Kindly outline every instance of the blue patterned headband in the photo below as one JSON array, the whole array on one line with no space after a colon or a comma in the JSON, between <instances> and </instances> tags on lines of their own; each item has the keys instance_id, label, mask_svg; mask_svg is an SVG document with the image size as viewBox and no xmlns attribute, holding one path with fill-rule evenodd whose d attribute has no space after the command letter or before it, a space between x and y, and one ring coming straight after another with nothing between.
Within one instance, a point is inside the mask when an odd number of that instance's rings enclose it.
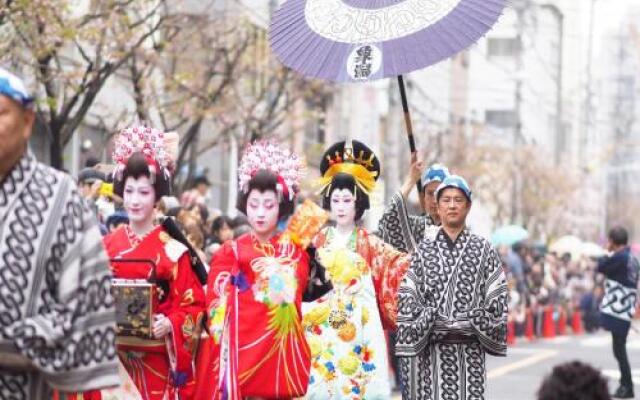
<instances>
[{"instance_id":1,"label":"blue patterned headband","mask_svg":"<svg viewBox=\"0 0 640 400\"><path fill-rule=\"evenodd\" d=\"M28 92L24 83L20 78L1 67L0 68L0 94L8 97L15 101L25 108L32 108L34 99Z\"/></svg>"},{"instance_id":2,"label":"blue patterned headband","mask_svg":"<svg viewBox=\"0 0 640 400\"><path fill-rule=\"evenodd\" d=\"M465 179L460 176L456 175L450 175L440 184L436 190L435 194L437 199L439 199L441 193L444 189L449 188L456 188L462 191L469 201L472 201L472 193L470 188L468 184Z\"/></svg>"},{"instance_id":3,"label":"blue patterned headband","mask_svg":"<svg viewBox=\"0 0 640 400\"><path fill-rule=\"evenodd\" d=\"M431 166L423 175L421 180L422 188L423 188L430 183L435 182L441 182L445 180L450 174L448 168L441 164L436 163Z\"/></svg>"}]
</instances>

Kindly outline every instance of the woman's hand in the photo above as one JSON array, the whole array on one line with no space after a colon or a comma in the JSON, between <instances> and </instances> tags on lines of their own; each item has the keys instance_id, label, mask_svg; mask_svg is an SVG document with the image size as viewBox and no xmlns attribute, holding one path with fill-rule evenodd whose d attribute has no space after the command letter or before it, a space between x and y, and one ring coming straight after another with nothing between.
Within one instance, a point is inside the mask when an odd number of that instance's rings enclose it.
<instances>
[{"instance_id":1,"label":"woman's hand","mask_svg":"<svg viewBox=\"0 0 640 400\"><path fill-rule=\"evenodd\" d=\"M155 320L153 326L153 334L156 339L162 339L170 333L172 328L170 320L166 316L162 314L155 314L154 317Z\"/></svg>"}]
</instances>

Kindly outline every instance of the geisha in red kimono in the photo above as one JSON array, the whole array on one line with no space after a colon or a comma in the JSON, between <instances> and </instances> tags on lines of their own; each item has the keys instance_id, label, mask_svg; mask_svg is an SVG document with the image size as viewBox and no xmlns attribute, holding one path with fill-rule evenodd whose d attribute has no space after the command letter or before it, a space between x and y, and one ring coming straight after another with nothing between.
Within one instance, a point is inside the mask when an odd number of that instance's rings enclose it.
<instances>
[{"instance_id":1,"label":"geisha in red kimono","mask_svg":"<svg viewBox=\"0 0 640 400\"><path fill-rule=\"evenodd\" d=\"M237 208L246 215L253 230L235 240L226 242L212 260L207 288L208 328L210 339L203 348L198 370L198 399L289 399L306 394L309 377L310 353L302 327L301 303L309 286L310 276L310 256L286 233L277 233L277 224L292 214L299 176L302 165L294 155L270 142L258 142L250 146L244 154L239 171L241 192Z\"/></svg>"},{"instance_id":2,"label":"geisha in red kimono","mask_svg":"<svg viewBox=\"0 0 640 400\"><path fill-rule=\"evenodd\" d=\"M114 191L123 198L130 223L119 228L104 238L104 242L111 262L113 278L147 280L157 283L153 301L156 305L151 335L148 339L131 336L117 336L117 346L120 360L144 400L177 399L182 400L193 399L195 391L193 354L199 325L204 315L204 291L198 277L192 268L191 257L187 247L170 235L163 226L155 224L155 203L169 191L169 167L165 150L162 146L162 133L147 127L134 127L121 132L116 142L115 160L118 166L114 175ZM131 260L149 260L153 262L131 262Z\"/></svg>"}]
</instances>

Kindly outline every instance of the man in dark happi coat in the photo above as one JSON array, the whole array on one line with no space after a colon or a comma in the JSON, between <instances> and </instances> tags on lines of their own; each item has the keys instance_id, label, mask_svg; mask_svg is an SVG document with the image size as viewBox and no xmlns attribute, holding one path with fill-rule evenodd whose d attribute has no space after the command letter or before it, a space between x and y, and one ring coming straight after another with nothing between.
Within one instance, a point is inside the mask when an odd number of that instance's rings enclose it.
<instances>
[{"instance_id":1,"label":"man in dark happi coat","mask_svg":"<svg viewBox=\"0 0 640 400\"><path fill-rule=\"evenodd\" d=\"M96 218L86 206L70 177L37 162L27 146L35 117L32 98L19 78L0 67L0 398L15 400L50 400L54 388L62 393L84 391L119 385L115 345L115 312L110 290L110 276L106 254L103 248Z\"/></svg>"},{"instance_id":2,"label":"man in dark happi coat","mask_svg":"<svg viewBox=\"0 0 640 400\"><path fill-rule=\"evenodd\" d=\"M435 190L444 179L450 174L445 166L438 164L434 164L422 175L420 196L427 213L423 215L410 215L407 209L406 200L420 178L423 170L423 162L417 161L412 163L411 169L400 190L392 196L391 201L379 222L377 235L400 251L409 253L414 251L424 237L434 240L438 227L441 223L437 211L437 205L435 199Z\"/></svg>"},{"instance_id":3,"label":"man in dark happi coat","mask_svg":"<svg viewBox=\"0 0 640 400\"><path fill-rule=\"evenodd\" d=\"M412 255L411 266L400 288L397 323L396 354L399 358L404 399L418 400L439 399L457 400L472 399L484 399L485 381L485 354L506 356L507 291L505 277L499 256L487 240L470 232L464 223L470 209L472 197L468 184L460 177L451 175L442 182L436 191L438 211L443 223L434 240L424 239Z\"/></svg>"},{"instance_id":4,"label":"man in dark happi coat","mask_svg":"<svg viewBox=\"0 0 640 400\"><path fill-rule=\"evenodd\" d=\"M608 236L609 240L608 247L612 254L599 260L596 271L605 275L605 293L600 306L602 328L612 333L613 352L618 364L621 376L620 385L612 396L616 398L634 398L634 386L626 346L627 338L636 309L637 295L637 289L640 271L640 265L628 245L628 233L625 228L618 226L610 230Z\"/></svg>"}]
</instances>

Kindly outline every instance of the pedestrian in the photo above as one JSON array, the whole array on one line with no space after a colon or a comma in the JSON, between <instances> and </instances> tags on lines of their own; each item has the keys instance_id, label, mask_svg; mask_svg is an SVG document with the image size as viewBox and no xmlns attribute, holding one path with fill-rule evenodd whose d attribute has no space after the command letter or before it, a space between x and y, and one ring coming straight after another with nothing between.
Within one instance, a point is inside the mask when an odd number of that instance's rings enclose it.
<instances>
[{"instance_id":1,"label":"pedestrian","mask_svg":"<svg viewBox=\"0 0 640 400\"><path fill-rule=\"evenodd\" d=\"M106 181L106 176L104 173L97 170L93 168L83 168L78 175L78 186L83 197L90 201L94 201L98 196L99 189L101 184Z\"/></svg>"},{"instance_id":2,"label":"pedestrian","mask_svg":"<svg viewBox=\"0 0 640 400\"><path fill-rule=\"evenodd\" d=\"M211 225L211 230L210 243L222 244L227 241L233 239L233 220L229 216L225 215L220 215L214 219Z\"/></svg>"},{"instance_id":3,"label":"pedestrian","mask_svg":"<svg viewBox=\"0 0 640 400\"><path fill-rule=\"evenodd\" d=\"M211 185L207 177L203 175L200 175L195 178L193 182L192 189L184 192L180 198L180 205L186 209L191 210L195 206L200 205L206 207L207 201L209 194L209 189Z\"/></svg>"},{"instance_id":4,"label":"pedestrian","mask_svg":"<svg viewBox=\"0 0 640 400\"><path fill-rule=\"evenodd\" d=\"M506 264L508 265L509 269L516 280L516 284L517 290L521 293L525 293L528 289L526 272L529 272L529 268L525 263L527 248L524 243L521 241L513 244L508 250L506 257Z\"/></svg>"},{"instance_id":5,"label":"pedestrian","mask_svg":"<svg viewBox=\"0 0 640 400\"><path fill-rule=\"evenodd\" d=\"M407 400L434 400L446 398L467 399L484 399L486 371L485 366L485 355L506 356L507 286L499 255L486 239L470 232L466 225L466 219L472 205L472 193L466 181L459 176L451 175L441 183L435 193L442 226L438 231L435 240L423 239L412 256L410 268L399 290L396 353L400 358L403 398Z\"/></svg>"},{"instance_id":6,"label":"pedestrian","mask_svg":"<svg viewBox=\"0 0 640 400\"><path fill-rule=\"evenodd\" d=\"M169 210L175 209L180 210L180 205L179 201L176 197L170 196L163 196L158 203L156 210L156 217L160 219L166 216L169 216Z\"/></svg>"},{"instance_id":7,"label":"pedestrian","mask_svg":"<svg viewBox=\"0 0 640 400\"><path fill-rule=\"evenodd\" d=\"M423 164L420 160L412 163L410 171L406 178L400 191L394 194L382 217L379 222L377 234L386 242L403 252L412 253L425 236L433 240L441 222L437 210L437 204L435 200L435 190L439 185L449 174L448 168L440 164L434 164L421 176L423 169ZM406 200L420 178L421 178L421 193L419 193L426 208L426 215L410 215L407 208Z\"/></svg>"},{"instance_id":8,"label":"pedestrian","mask_svg":"<svg viewBox=\"0 0 640 400\"><path fill-rule=\"evenodd\" d=\"M225 242L234 238L233 221L231 218L226 215L220 215L213 220L211 224L211 233L206 250L210 260Z\"/></svg>"},{"instance_id":9,"label":"pedestrian","mask_svg":"<svg viewBox=\"0 0 640 400\"><path fill-rule=\"evenodd\" d=\"M607 382L598 370L587 364L577 361L572 361L555 366L550 374L545 378L537 392L537 400L610 400L611 398L608 393Z\"/></svg>"},{"instance_id":10,"label":"pedestrian","mask_svg":"<svg viewBox=\"0 0 640 400\"><path fill-rule=\"evenodd\" d=\"M288 236L277 231L277 223L293 214L303 166L297 156L273 142L264 141L251 144L245 151L239 167L239 187L238 210L246 215L252 231L234 240L225 242L211 263L207 289L208 331L211 338L201 347L198 372L199 385L198 398L238 400L244 398L287 399L304 396L309 380L310 352L302 327L301 303L309 280L314 281L308 253ZM316 298L327 292L319 291Z\"/></svg>"},{"instance_id":11,"label":"pedestrian","mask_svg":"<svg viewBox=\"0 0 640 400\"><path fill-rule=\"evenodd\" d=\"M107 218L106 224L107 232L110 233L118 228L123 225L128 225L129 221L126 211L122 210L117 210Z\"/></svg>"},{"instance_id":12,"label":"pedestrian","mask_svg":"<svg viewBox=\"0 0 640 400\"><path fill-rule=\"evenodd\" d=\"M409 257L356 225L369 207L369 197L373 192L380 173L380 164L374 153L363 143L353 140L350 145L342 141L331 146L325 153L320 165L322 204L330 213L335 226L326 227L315 237L314 242L320 261L333 285L333 290L315 301L303 304L303 325L311 350L312 362L311 375L307 400L344 399L348 393L357 398L385 400L391 398L391 389L389 380L387 347L384 329L394 329L397 311L397 290L409 265Z\"/></svg>"},{"instance_id":13,"label":"pedestrian","mask_svg":"<svg viewBox=\"0 0 640 400\"><path fill-rule=\"evenodd\" d=\"M175 238L176 234L156 223L155 207L161 198L169 194L173 161L163 147L164 133L149 127L135 126L122 130L116 139L113 159L117 166L114 172L114 190L123 200L130 224L118 228L105 237L104 242L112 262L111 267L114 278L122 280L122 297L117 299L129 313L122 319L118 339L118 350L121 361L144 399L159 400L168 398L193 399L195 387L193 364L193 354L199 337L204 308L205 297L202 285L207 276L199 276L187 245ZM127 296L143 296L144 292L136 292L151 283L151 301L130 303ZM153 308L143 308L143 304L152 304Z\"/></svg>"},{"instance_id":14,"label":"pedestrian","mask_svg":"<svg viewBox=\"0 0 640 400\"><path fill-rule=\"evenodd\" d=\"M22 80L0 67L0 379L0 399L50 399L54 389L60 392L83 392L119 385L115 347L115 311L110 291L110 277L107 257L103 247L96 217L87 206L71 177L38 162L27 146L35 118L33 97L29 95Z\"/></svg>"},{"instance_id":15,"label":"pedestrian","mask_svg":"<svg viewBox=\"0 0 640 400\"><path fill-rule=\"evenodd\" d=\"M636 307L638 277L640 266L637 259L632 255L628 242L628 233L624 227L616 226L611 229L608 234L608 249L613 254L602 258L598 261L597 271L605 276L605 294L600 306L601 320L601 326L612 334L613 352L618 364L621 376L619 386L612 396L618 398L634 398L634 391L630 367L626 347L627 337Z\"/></svg>"}]
</instances>

